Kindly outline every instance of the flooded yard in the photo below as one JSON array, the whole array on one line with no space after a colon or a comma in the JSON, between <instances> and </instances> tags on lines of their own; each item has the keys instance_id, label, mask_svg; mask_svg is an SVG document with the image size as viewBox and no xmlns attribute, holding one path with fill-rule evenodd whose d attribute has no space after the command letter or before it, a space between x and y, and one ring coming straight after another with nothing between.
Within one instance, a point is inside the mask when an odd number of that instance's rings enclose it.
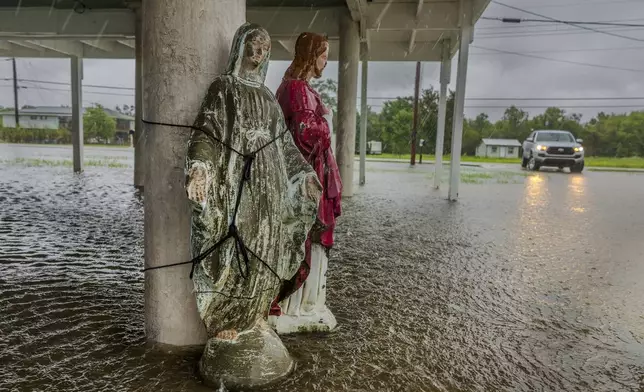
<instances>
[{"instance_id":1,"label":"flooded yard","mask_svg":"<svg viewBox=\"0 0 644 392\"><path fill-rule=\"evenodd\" d=\"M644 174L587 172L581 175L555 172L526 173L515 167L464 168L458 203L446 202L446 189L432 190L432 166L424 165L411 169L405 164L368 162L366 184L345 205L329 267L328 302L341 327L333 334L289 336L282 338L299 365L293 375L264 391L639 391L644 388L644 213ZM143 198L132 186L132 149L85 147L86 172L78 176L71 173L71 147L0 146L0 391L208 391L196 374L197 353L161 353L144 341L143 299Z\"/></svg>"}]
</instances>

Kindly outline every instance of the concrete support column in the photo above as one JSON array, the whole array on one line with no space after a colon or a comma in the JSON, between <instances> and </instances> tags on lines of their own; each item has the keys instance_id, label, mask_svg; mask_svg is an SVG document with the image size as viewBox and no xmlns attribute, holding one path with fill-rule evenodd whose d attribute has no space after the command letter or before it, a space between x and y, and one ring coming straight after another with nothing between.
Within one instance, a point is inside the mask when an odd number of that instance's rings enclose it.
<instances>
[{"instance_id":1,"label":"concrete support column","mask_svg":"<svg viewBox=\"0 0 644 392\"><path fill-rule=\"evenodd\" d=\"M235 31L245 20L246 9L244 0L230 1L196 0L185 1L167 0L143 1L142 41L144 108L143 120L191 125L194 121L206 92L213 79L224 71ZM150 267L159 266L190 260L190 210L186 196L184 166L189 130L179 128L145 125L145 153L147 173L144 177L145 197L144 229L145 233L145 266ZM192 282L189 278L190 265L149 270L145 275L145 325L147 338L152 341L175 346L203 345L206 340L205 329L197 311Z\"/></svg>"},{"instance_id":2,"label":"concrete support column","mask_svg":"<svg viewBox=\"0 0 644 392\"><path fill-rule=\"evenodd\" d=\"M142 190L144 186L145 167L144 164L144 143L145 137L143 133L143 124L141 120L143 112L143 85L142 72L143 68L142 53L142 10L140 4L135 10L136 17L135 20L135 130L133 139L134 153L134 186Z\"/></svg>"},{"instance_id":3,"label":"concrete support column","mask_svg":"<svg viewBox=\"0 0 644 392\"><path fill-rule=\"evenodd\" d=\"M444 137L446 125L447 91L451 76L450 41L446 40L442 42L442 59L440 73L440 89L438 113L436 142L435 155L434 178L434 187L439 190L442 177L443 161L442 161L444 146Z\"/></svg>"},{"instance_id":4,"label":"concrete support column","mask_svg":"<svg viewBox=\"0 0 644 392\"><path fill-rule=\"evenodd\" d=\"M460 38L458 68L455 96L451 154L450 183L448 194L449 201L457 201L460 181L460 171L464 114L464 104L466 89L466 84L470 42L471 42L473 34L472 13L472 4L471 0L461 0L460 13Z\"/></svg>"},{"instance_id":5,"label":"concrete support column","mask_svg":"<svg viewBox=\"0 0 644 392\"><path fill-rule=\"evenodd\" d=\"M355 149L355 142L357 103L357 91L358 69L360 48L358 23L352 20L347 11L340 19L339 61L338 90L338 126L336 144L336 157L343 185L343 196L349 197L353 195L353 172Z\"/></svg>"},{"instance_id":6,"label":"concrete support column","mask_svg":"<svg viewBox=\"0 0 644 392\"><path fill-rule=\"evenodd\" d=\"M361 107L360 140L359 138L360 146L360 158L359 185L365 185L366 181L366 161L367 139L368 109L367 103L368 81L368 57L365 49L363 53L361 76Z\"/></svg>"},{"instance_id":7,"label":"concrete support column","mask_svg":"<svg viewBox=\"0 0 644 392\"><path fill-rule=\"evenodd\" d=\"M73 155L73 169L75 173L79 173L83 171L83 151L84 147L83 126L83 109L82 90L83 68L82 58L76 57L71 57L71 74L72 118L72 133Z\"/></svg>"}]
</instances>

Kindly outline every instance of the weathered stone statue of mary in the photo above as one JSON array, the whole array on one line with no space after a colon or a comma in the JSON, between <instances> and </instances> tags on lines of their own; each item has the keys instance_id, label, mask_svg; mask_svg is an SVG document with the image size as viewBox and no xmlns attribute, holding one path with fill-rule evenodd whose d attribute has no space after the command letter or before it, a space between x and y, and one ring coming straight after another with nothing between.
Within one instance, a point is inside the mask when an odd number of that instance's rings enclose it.
<instances>
[{"instance_id":1,"label":"weathered stone statue of mary","mask_svg":"<svg viewBox=\"0 0 644 392\"><path fill-rule=\"evenodd\" d=\"M293 368L293 362L278 336L270 329L265 321L271 302L279 292L282 282L293 277L305 256L304 249L307 234L314 222L322 189L315 172L302 156L286 128L281 109L264 83L269 61L271 44L268 33L261 26L246 23L237 30L232 46L227 71L211 84L194 125L201 130L194 130L189 141L186 165L187 174L186 189L193 206L191 239L193 256L208 255L195 265L193 277L198 309L207 329L209 339L200 363L200 372L208 383L236 388L244 388L265 384L285 375Z\"/></svg>"}]
</instances>

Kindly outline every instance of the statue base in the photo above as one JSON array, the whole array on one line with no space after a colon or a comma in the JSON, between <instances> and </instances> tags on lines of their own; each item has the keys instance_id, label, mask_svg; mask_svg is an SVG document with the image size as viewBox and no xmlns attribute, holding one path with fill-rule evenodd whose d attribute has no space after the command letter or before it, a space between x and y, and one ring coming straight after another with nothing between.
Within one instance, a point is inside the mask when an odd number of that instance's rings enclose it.
<instances>
[{"instance_id":1,"label":"statue base","mask_svg":"<svg viewBox=\"0 0 644 392\"><path fill-rule=\"evenodd\" d=\"M312 313L295 315L284 314L280 316L269 316L269 323L275 330L279 334L287 334L305 332L330 332L337 327L337 322L334 316L328 307L324 306L323 308L314 310Z\"/></svg>"},{"instance_id":2,"label":"statue base","mask_svg":"<svg viewBox=\"0 0 644 392\"><path fill-rule=\"evenodd\" d=\"M206 384L216 388L224 387L230 390L253 388L269 384L289 374L293 369L295 365L287 350L275 332L269 327L265 321L261 320L251 330L240 333L236 340L231 341L214 338L209 339L199 364L199 370Z\"/></svg>"},{"instance_id":3,"label":"statue base","mask_svg":"<svg viewBox=\"0 0 644 392\"><path fill-rule=\"evenodd\" d=\"M326 304L326 276L328 265L328 259L324 247L314 243L311 247L311 270L307 279L302 286L292 295L280 303L282 310L282 316L269 316L269 324L275 329L278 334L286 334L302 332L329 332L336 328L337 324L335 317Z\"/></svg>"}]
</instances>

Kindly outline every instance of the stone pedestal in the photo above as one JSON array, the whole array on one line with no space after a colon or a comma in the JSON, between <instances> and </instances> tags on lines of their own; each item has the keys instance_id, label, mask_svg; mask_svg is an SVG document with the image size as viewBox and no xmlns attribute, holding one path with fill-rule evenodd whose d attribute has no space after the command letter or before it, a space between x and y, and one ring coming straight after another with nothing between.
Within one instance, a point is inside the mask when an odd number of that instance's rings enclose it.
<instances>
[{"instance_id":1,"label":"stone pedestal","mask_svg":"<svg viewBox=\"0 0 644 392\"><path fill-rule=\"evenodd\" d=\"M326 305L326 276L328 264L328 260L325 249L320 244L313 244L311 248L311 271L303 286L295 293L281 303L282 316L269 316L269 324L280 334L287 334L301 332L329 332L336 328L337 324L335 317Z\"/></svg>"},{"instance_id":2,"label":"stone pedestal","mask_svg":"<svg viewBox=\"0 0 644 392\"><path fill-rule=\"evenodd\" d=\"M209 339L199 364L199 370L206 383L213 387L218 388L224 387L228 389L252 388L268 384L290 373L294 366L294 362L283 344L277 335L268 325L265 321L261 320L253 329L243 332L233 341L214 338Z\"/></svg>"}]
</instances>

